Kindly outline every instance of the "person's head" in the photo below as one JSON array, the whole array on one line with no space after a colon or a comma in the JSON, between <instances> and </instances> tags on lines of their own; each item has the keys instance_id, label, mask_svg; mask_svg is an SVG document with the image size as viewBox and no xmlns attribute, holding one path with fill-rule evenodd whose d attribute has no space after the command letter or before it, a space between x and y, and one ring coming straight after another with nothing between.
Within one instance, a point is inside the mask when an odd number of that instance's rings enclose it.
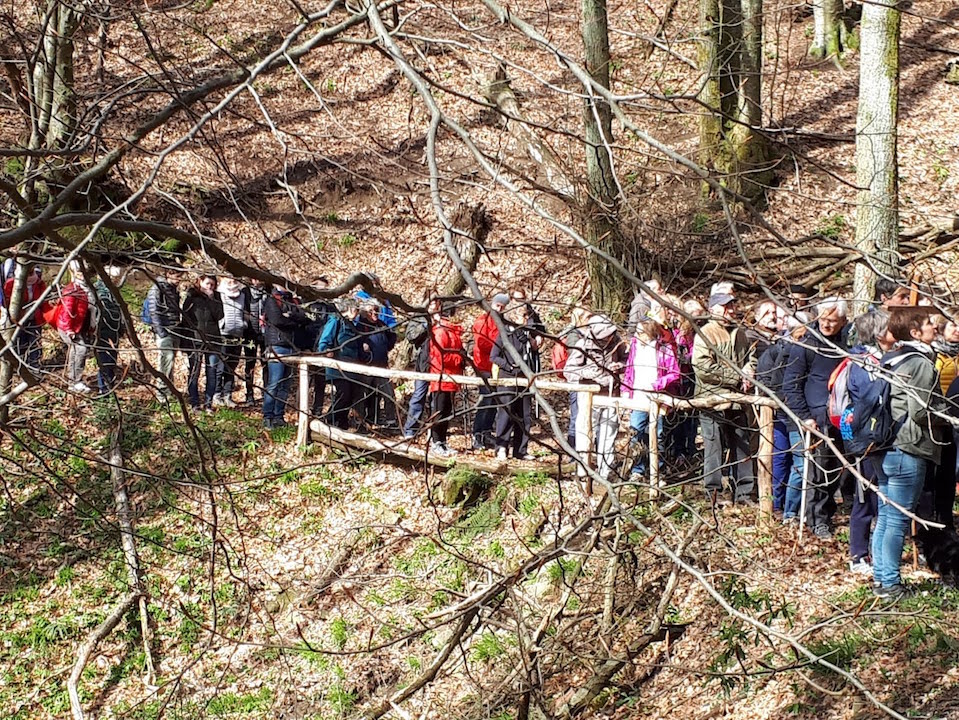
<instances>
[{"instance_id":1,"label":"person's head","mask_svg":"<svg viewBox=\"0 0 959 720\"><path fill-rule=\"evenodd\" d=\"M197 289L205 295L212 296L217 286L217 280L215 276L207 274L201 274L197 279L196 283Z\"/></svg>"},{"instance_id":2,"label":"person's head","mask_svg":"<svg viewBox=\"0 0 959 720\"><path fill-rule=\"evenodd\" d=\"M736 301L733 295L726 293L715 293L710 296L708 303L710 315L717 319L730 320L735 317Z\"/></svg>"},{"instance_id":3,"label":"person's head","mask_svg":"<svg viewBox=\"0 0 959 720\"><path fill-rule=\"evenodd\" d=\"M656 319L648 319L638 323L636 330L636 336L639 341L646 343L651 343L656 341L662 333L663 327Z\"/></svg>"},{"instance_id":4,"label":"person's head","mask_svg":"<svg viewBox=\"0 0 959 720\"><path fill-rule=\"evenodd\" d=\"M936 333L936 328L932 320L933 312L927 307L896 307L889 310L889 316L888 331L894 339L901 342L910 341L919 341L925 343L930 343L934 340Z\"/></svg>"},{"instance_id":5,"label":"person's head","mask_svg":"<svg viewBox=\"0 0 959 720\"><path fill-rule=\"evenodd\" d=\"M877 346L881 337L885 336L889 320L889 312L883 308L876 308L859 316L853 321L853 327L860 343L869 346Z\"/></svg>"},{"instance_id":6,"label":"person's head","mask_svg":"<svg viewBox=\"0 0 959 720\"><path fill-rule=\"evenodd\" d=\"M605 346L616 341L617 337L617 328L608 318L602 315L594 315L589 319L588 330L589 334L598 345Z\"/></svg>"},{"instance_id":7,"label":"person's head","mask_svg":"<svg viewBox=\"0 0 959 720\"><path fill-rule=\"evenodd\" d=\"M825 337L831 337L839 333L846 324L848 307L846 302L843 298L837 297L831 297L824 300L817 305L818 324L820 333Z\"/></svg>"},{"instance_id":8,"label":"person's head","mask_svg":"<svg viewBox=\"0 0 959 720\"><path fill-rule=\"evenodd\" d=\"M579 307L575 307L572 311L571 316L571 320L573 328L581 329L585 328L587 325L591 316L591 312L587 308Z\"/></svg>"},{"instance_id":9,"label":"person's head","mask_svg":"<svg viewBox=\"0 0 959 720\"><path fill-rule=\"evenodd\" d=\"M506 309L510 302L510 298L508 294L504 293L497 293L491 298L490 305L493 311L499 313L503 313Z\"/></svg>"},{"instance_id":10,"label":"person's head","mask_svg":"<svg viewBox=\"0 0 959 720\"><path fill-rule=\"evenodd\" d=\"M42 269L38 266L34 266L28 274L26 280L29 285L33 285L37 283L42 277Z\"/></svg>"},{"instance_id":11,"label":"person's head","mask_svg":"<svg viewBox=\"0 0 959 720\"><path fill-rule=\"evenodd\" d=\"M876 281L875 297L875 301L881 303L885 308L907 306L909 302L910 290L895 279L885 277L881 277Z\"/></svg>"},{"instance_id":12,"label":"person's head","mask_svg":"<svg viewBox=\"0 0 959 720\"><path fill-rule=\"evenodd\" d=\"M796 309L805 307L808 303L810 295L808 288L800 284L791 284L789 287L789 304L791 308Z\"/></svg>"},{"instance_id":13,"label":"person's head","mask_svg":"<svg viewBox=\"0 0 959 720\"><path fill-rule=\"evenodd\" d=\"M511 297L513 302L521 304L525 304L527 301L527 295L524 289L520 288L514 288L511 292Z\"/></svg>"},{"instance_id":14,"label":"person's head","mask_svg":"<svg viewBox=\"0 0 959 720\"><path fill-rule=\"evenodd\" d=\"M697 318L704 317L706 314L706 310L701 301L694 298L690 298L683 302L682 308L686 314Z\"/></svg>"},{"instance_id":15,"label":"person's head","mask_svg":"<svg viewBox=\"0 0 959 720\"><path fill-rule=\"evenodd\" d=\"M957 322L956 315L952 313L952 317L945 317L940 332L943 340L948 343L959 343L959 322Z\"/></svg>"},{"instance_id":16,"label":"person's head","mask_svg":"<svg viewBox=\"0 0 959 720\"><path fill-rule=\"evenodd\" d=\"M753 310L754 317L756 326L769 332L775 332L777 329L778 313L778 308L776 304L770 300L766 300L758 303Z\"/></svg>"},{"instance_id":17,"label":"person's head","mask_svg":"<svg viewBox=\"0 0 959 720\"><path fill-rule=\"evenodd\" d=\"M249 285L253 288L260 289L264 289L267 285L265 281L261 279L257 278L249 279Z\"/></svg>"},{"instance_id":18,"label":"person's head","mask_svg":"<svg viewBox=\"0 0 959 720\"><path fill-rule=\"evenodd\" d=\"M355 298L348 297L340 299L338 303L338 309L342 316L348 320L352 321L356 319L360 311L360 307Z\"/></svg>"}]
</instances>

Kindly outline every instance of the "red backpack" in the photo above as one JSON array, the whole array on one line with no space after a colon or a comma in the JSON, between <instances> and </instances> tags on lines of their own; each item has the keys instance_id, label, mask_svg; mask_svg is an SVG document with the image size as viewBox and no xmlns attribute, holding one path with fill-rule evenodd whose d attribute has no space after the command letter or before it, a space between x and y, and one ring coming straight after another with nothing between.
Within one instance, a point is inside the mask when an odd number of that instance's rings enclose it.
<instances>
[{"instance_id":1,"label":"red backpack","mask_svg":"<svg viewBox=\"0 0 959 720\"><path fill-rule=\"evenodd\" d=\"M556 340L551 351L551 358L552 366L558 378L565 381L565 377L562 371L569 359L569 351L567 346L562 340Z\"/></svg>"}]
</instances>

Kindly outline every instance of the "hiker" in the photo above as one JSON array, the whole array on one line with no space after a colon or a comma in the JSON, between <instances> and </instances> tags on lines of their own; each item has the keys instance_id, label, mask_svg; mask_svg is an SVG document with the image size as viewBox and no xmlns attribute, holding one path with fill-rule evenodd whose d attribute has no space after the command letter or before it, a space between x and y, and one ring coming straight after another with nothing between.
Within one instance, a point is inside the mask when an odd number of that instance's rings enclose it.
<instances>
[{"instance_id":1,"label":"hiker","mask_svg":"<svg viewBox=\"0 0 959 720\"><path fill-rule=\"evenodd\" d=\"M817 538L828 539L832 537L832 519L836 509L834 494L840 480L841 462L819 435L827 435L842 452L842 439L827 417L830 375L846 355L847 339L847 303L843 298L831 297L819 303L817 310L818 317L815 326L810 327L801 340L791 347L783 375L783 398L789 409L799 420L802 426L790 428L790 441L793 446L806 449L804 461L810 465L805 471L808 481L806 489L806 521ZM798 478L795 465L787 493L786 506L801 506L801 473Z\"/></svg>"},{"instance_id":2,"label":"hiker","mask_svg":"<svg viewBox=\"0 0 959 720\"><path fill-rule=\"evenodd\" d=\"M284 417L292 379L292 367L281 359L297 353L294 338L295 331L307 322L306 316L295 300L292 292L283 287L274 287L269 297L263 300L263 329L267 367L267 381L264 388L262 409L264 429L274 429L289 426Z\"/></svg>"},{"instance_id":3,"label":"hiker","mask_svg":"<svg viewBox=\"0 0 959 720\"><path fill-rule=\"evenodd\" d=\"M425 373L429 372L430 364L429 317L441 311L442 306L440 300L432 297L427 304L427 317L422 316L411 318L408 322L406 333L406 339L414 347L416 354L414 361L414 371ZM407 415L403 428L403 436L408 439L413 438L419 426L422 414L427 405L430 387L430 380L414 380L414 388L409 401Z\"/></svg>"},{"instance_id":4,"label":"hiker","mask_svg":"<svg viewBox=\"0 0 959 720\"><path fill-rule=\"evenodd\" d=\"M307 323L298 330L294 339L297 348L305 352L316 352L320 337L330 317L336 314L336 308L331 301L324 299L316 299L303 304L301 306L307 318ZM313 365L308 365L308 377L312 398L310 415L319 418L323 416L327 384L327 377L326 368ZM318 276L312 283L317 289L326 290L329 286L329 282L326 276Z\"/></svg>"},{"instance_id":5,"label":"hiker","mask_svg":"<svg viewBox=\"0 0 959 720\"><path fill-rule=\"evenodd\" d=\"M367 363L373 367L384 368L389 367L389 354L395 346L397 339L396 332L381 319L380 306L376 300L371 298L360 300L360 311L357 321L357 327L369 351ZM368 425L374 427L379 427L390 433L398 431L395 397L392 384L389 377L365 376L365 392L362 400L363 414Z\"/></svg>"},{"instance_id":6,"label":"hiker","mask_svg":"<svg viewBox=\"0 0 959 720\"><path fill-rule=\"evenodd\" d=\"M647 392L675 393L680 387L680 371L675 343L672 333L665 328L665 312L661 306L657 311L651 311L645 320L640 321L631 340L623 378L621 396L643 401L643 407L630 411L629 424L632 435L630 440L635 450L635 457L630 472L637 479L647 479L649 468L649 413ZM657 419L656 435L660 441L663 436L664 416L660 414Z\"/></svg>"},{"instance_id":7,"label":"hiker","mask_svg":"<svg viewBox=\"0 0 959 720\"><path fill-rule=\"evenodd\" d=\"M91 342L91 334L97 323L94 293L87 283L80 262L74 259L70 264L71 282L63 288L55 319L57 331L67 350L66 365L66 377L71 390L78 393L90 393L94 390L83 381L83 373Z\"/></svg>"},{"instance_id":8,"label":"hiker","mask_svg":"<svg viewBox=\"0 0 959 720\"><path fill-rule=\"evenodd\" d=\"M711 318L702 328L694 343L692 363L696 380L696 397L705 397L743 391L749 362L749 345L744 330L734 326L736 318L736 301L732 292L715 292L708 299L708 308ZM750 450L751 429L744 410L738 402L728 402L702 412L700 418L703 440L704 464L703 471L704 487L708 494L723 492L724 453L730 452L729 478L731 501L738 504L750 504L755 481ZM732 290L731 284L719 284L714 290Z\"/></svg>"},{"instance_id":9,"label":"hiker","mask_svg":"<svg viewBox=\"0 0 959 720\"><path fill-rule=\"evenodd\" d=\"M432 314L429 340L429 372L446 376L462 374L465 354L462 342L462 327L443 315L440 310ZM455 455L456 451L448 447L447 442L449 431L449 425L454 413L454 398L459 386L453 379L431 380L429 389L432 397L432 425L430 431L430 453L443 457Z\"/></svg>"},{"instance_id":10,"label":"hiker","mask_svg":"<svg viewBox=\"0 0 959 720\"><path fill-rule=\"evenodd\" d=\"M473 339L472 359L474 374L487 381L492 377L492 363L491 354L499 333L494 319L496 315L502 316L511 298L504 293L496 293L490 301L491 310L477 316L472 327ZM497 393L493 387L485 383L479 386L479 401L474 415L472 433L472 450L481 450L494 448L493 432L497 414Z\"/></svg>"},{"instance_id":11,"label":"hiker","mask_svg":"<svg viewBox=\"0 0 959 720\"><path fill-rule=\"evenodd\" d=\"M188 348L188 393L191 409L212 411L217 388L217 374L220 363L221 339L219 324L223 316L223 305L220 295L216 292L217 280L215 276L204 274L198 277L194 285L189 288L184 299L181 315L183 345ZM205 370L204 398L201 404L199 392L199 380L201 368Z\"/></svg>"},{"instance_id":12,"label":"hiker","mask_svg":"<svg viewBox=\"0 0 959 720\"><path fill-rule=\"evenodd\" d=\"M498 387L495 423L495 436L496 458L506 460L510 447L514 460L530 460L527 454L531 422L530 409L531 395L527 386ZM507 350L508 346L513 348L523 364L530 368L533 361L535 330L530 323L530 317L523 305L515 305L503 315L506 335L497 334L490 355L491 362L498 368L498 378L524 378L525 374L522 367Z\"/></svg>"},{"instance_id":13,"label":"hiker","mask_svg":"<svg viewBox=\"0 0 959 720\"><path fill-rule=\"evenodd\" d=\"M950 529L955 529L953 509L956 497L956 475L957 459L956 444L952 440L952 432L944 429L944 441L941 446L942 456L931 479L932 491L932 517ZM939 377L941 394L945 397L950 387L959 373L959 327L954 308L950 317L936 314L932 318L938 332L932 344L936 354L935 364Z\"/></svg>"},{"instance_id":14,"label":"hiker","mask_svg":"<svg viewBox=\"0 0 959 720\"><path fill-rule=\"evenodd\" d=\"M181 323L181 305L179 291L177 287L180 277L179 271L172 269L167 269L158 274L145 299L142 318L150 327L155 337L157 350L157 369L159 373L172 381L176 351L180 342L179 331ZM167 393L167 385L161 381L156 386L160 393Z\"/></svg>"},{"instance_id":15,"label":"hiker","mask_svg":"<svg viewBox=\"0 0 959 720\"><path fill-rule=\"evenodd\" d=\"M879 478L879 493L889 500L880 499L876 525L872 540L873 574L878 587L874 589L875 594L885 599L895 599L905 592L901 583L900 568L902 549L911 520L890 501L909 511L915 511L928 465L940 461L940 447L934 436L935 419L933 412L943 409L935 363L935 353L930 344L934 339L936 331L930 316L934 310L920 307L891 308L887 329L890 335L899 342L897 349L883 355L881 366L892 373L889 407L896 428L892 448L884 454L877 470Z\"/></svg>"},{"instance_id":16,"label":"hiker","mask_svg":"<svg viewBox=\"0 0 959 720\"><path fill-rule=\"evenodd\" d=\"M343 298L337 302L338 311L329 317L317 345L317 351L336 360L352 363L363 363L369 360L369 346L365 342L356 325L359 309L357 302L354 298ZM326 370L327 382L333 386L333 396L329 415L331 425L343 430L348 430L350 426L350 412L354 407L359 408L362 400L360 384L364 380L352 372L345 371L329 366Z\"/></svg>"},{"instance_id":17,"label":"hiker","mask_svg":"<svg viewBox=\"0 0 959 720\"><path fill-rule=\"evenodd\" d=\"M621 386L621 376L627 360L627 350L618 333L617 327L604 315L592 315L581 340L572 347L563 373L569 382L594 383L600 386L602 394L611 397L617 396ZM617 409L610 407L593 406L591 414L584 412L585 393L581 393L578 403L576 430L576 450L582 459L576 473L581 477L587 476L586 463L591 450L590 433L594 439L597 456L596 469L601 480L606 481L615 468L615 443L619 426Z\"/></svg>"},{"instance_id":18,"label":"hiker","mask_svg":"<svg viewBox=\"0 0 959 720\"><path fill-rule=\"evenodd\" d=\"M213 406L237 407L232 397L237 370L243 351L243 343L247 333L250 314L250 293L235 277L221 277L217 289L223 308L223 316L219 323L221 338L221 354L218 369L217 385L213 400Z\"/></svg>"},{"instance_id":19,"label":"hiker","mask_svg":"<svg viewBox=\"0 0 959 720\"><path fill-rule=\"evenodd\" d=\"M680 398L687 399L692 398L695 393L695 375L692 363L692 357L697 328L695 319L706 315L705 310L697 299L689 299L682 304L684 315L672 309L680 307L678 298L670 297L670 306L666 310L673 338L680 375L679 383L674 394ZM696 461L697 456L696 439L698 424L698 413L692 410L676 409L664 418L665 455L673 460L681 469L691 467Z\"/></svg>"},{"instance_id":20,"label":"hiker","mask_svg":"<svg viewBox=\"0 0 959 720\"><path fill-rule=\"evenodd\" d=\"M49 310L49 304L45 299L42 303L38 301L47 288L42 278L42 269L38 266L33 266L28 273L22 294L16 342L16 353L19 360L34 370L38 369L42 353L41 338L44 314ZM9 309L10 301L14 294L15 277L11 276L4 281L1 296L4 308Z\"/></svg>"},{"instance_id":21,"label":"hiker","mask_svg":"<svg viewBox=\"0 0 959 720\"><path fill-rule=\"evenodd\" d=\"M569 355L569 351L582 339L592 315L590 311L581 307L575 307L571 314L571 323L561 330L554 342L552 354L552 362L553 368L560 380L566 381L565 368ZM570 446L575 449L576 443L576 420L578 413L578 404L579 392L569 392L569 420L567 428L567 441Z\"/></svg>"},{"instance_id":22,"label":"hiker","mask_svg":"<svg viewBox=\"0 0 959 720\"><path fill-rule=\"evenodd\" d=\"M261 364L260 387L265 388L267 381L267 366L264 356L264 340L262 324L262 317L265 301L271 296L271 286L262 280L254 278L249 280L248 291L250 299L246 333L244 337L242 347L243 357L245 392L245 402L249 407L256 404L254 391L256 384L256 377L254 373L257 361Z\"/></svg>"},{"instance_id":23,"label":"hiker","mask_svg":"<svg viewBox=\"0 0 959 720\"><path fill-rule=\"evenodd\" d=\"M119 341L124 331L120 303L102 279L98 278L94 285L98 309L98 321L96 329L95 354L98 366L98 389L100 395L107 395L113 392L117 383L117 366Z\"/></svg>"}]
</instances>

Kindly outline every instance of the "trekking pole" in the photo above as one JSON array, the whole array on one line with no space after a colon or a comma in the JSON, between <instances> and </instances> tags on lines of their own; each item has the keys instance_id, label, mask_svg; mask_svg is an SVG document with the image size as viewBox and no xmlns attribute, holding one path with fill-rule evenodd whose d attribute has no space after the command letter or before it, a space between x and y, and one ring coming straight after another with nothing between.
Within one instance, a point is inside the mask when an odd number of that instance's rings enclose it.
<instances>
[{"instance_id":1,"label":"trekking pole","mask_svg":"<svg viewBox=\"0 0 959 720\"><path fill-rule=\"evenodd\" d=\"M800 432L803 443L803 466L801 490L800 515L799 517L798 542L802 542L803 531L805 523L807 498L807 491L809 480L810 460L811 432L802 428Z\"/></svg>"}]
</instances>

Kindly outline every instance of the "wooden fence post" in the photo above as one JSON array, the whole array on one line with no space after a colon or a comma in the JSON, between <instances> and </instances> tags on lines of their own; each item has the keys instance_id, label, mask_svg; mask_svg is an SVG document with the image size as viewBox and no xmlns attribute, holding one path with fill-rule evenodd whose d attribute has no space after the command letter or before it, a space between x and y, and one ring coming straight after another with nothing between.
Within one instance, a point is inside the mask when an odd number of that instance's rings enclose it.
<instances>
[{"instance_id":1,"label":"wooden fence post","mask_svg":"<svg viewBox=\"0 0 959 720\"><path fill-rule=\"evenodd\" d=\"M299 377L297 437L297 447L305 447L308 443L310 438L309 419L309 365L304 362L299 362Z\"/></svg>"},{"instance_id":2,"label":"wooden fence post","mask_svg":"<svg viewBox=\"0 0 959 720\"><path fill-rule=\"evenodd\" d=\"M759 491L759 515L758 520L760 525L768 525L772 523L773 499L772 477L773 447L774 443L773 436L774 410L771 406L762 405L759 409L759 447L757 468Z\"/></svg>"}]
</instances>

